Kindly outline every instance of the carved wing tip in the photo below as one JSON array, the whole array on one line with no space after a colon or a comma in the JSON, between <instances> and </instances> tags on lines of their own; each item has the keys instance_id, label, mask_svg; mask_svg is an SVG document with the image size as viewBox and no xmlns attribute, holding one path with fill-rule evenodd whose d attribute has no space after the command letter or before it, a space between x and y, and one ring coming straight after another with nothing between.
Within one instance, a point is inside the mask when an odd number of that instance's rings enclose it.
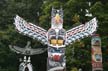
<instances>
[{"instance_id":1,"label":"carved wing tip","mask_svg":"<svg viewBox=\"0 0 108 71\"><path fill-rule=\"evenodd\" d=\"M20 16L16 14L15 18L19 17Z\"/></svg>"},{"instance_id":2,"label":"carved wing tip","mask_svg":"<svg viewBox=\"0 0 108 71\"><path fill-rule=\"evenodd\" d=\"M95 17L92 19L97 22L98 22L97 18Z\"/></svg>"},{"instance_id":3,"label":"carved wing tip","mask_svg":"<svg viewBox=\"0 0 108 71\"><path fill-rule=\"evenodd\" d=\"M15 21L19 19L20 18L17 14L14 18Z\"/></svg>"},{"instance_id":4,"label":"carved wing tip","mask_svg":"<svg viewBox=\"0 0 108 71\"><path fill-rule=\"evenodd\" d=\"M18 17L17 13L16 16L17 17Z\"/></svg>"}]
</instances>

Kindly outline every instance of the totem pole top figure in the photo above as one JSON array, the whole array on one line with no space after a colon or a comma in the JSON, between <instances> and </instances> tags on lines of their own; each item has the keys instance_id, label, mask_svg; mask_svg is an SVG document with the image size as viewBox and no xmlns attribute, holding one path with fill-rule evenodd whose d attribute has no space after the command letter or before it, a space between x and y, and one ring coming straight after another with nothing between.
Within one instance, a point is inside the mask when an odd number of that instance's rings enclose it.
<instances>
[{"instance_id":1,"label":"totem pole top figure","mask_svg":"<svg viewBox=\"0 0 108 71\"><path fill-rule=\"evenodd\" d=\"M57 9L52 8L52 14L51 12L52 16L51 23L51 28L54 29L59 28L57 29L62 29L63 27L63 12L62 8L59 10L55 10ZM55 31L56 31L56 30L55 29Z\"/></svg>"},{"instance_id":2,"label":"totem pole top figure","mask_svg":"<svg viewBox=\"0 0 108 71\"><path fill-rule=\"evenodd\" d=\"M51 27L48 31L42 28L31 23L27 22L22 18L17 15L16 16L14 19L15 19L15 23L14 23L16 27L16 28L19 32L20 33L25 34L23 35L27 35L35 39L39 40L43 43L48 45L49 46L58 48L61 47L65 47L65 46L70 44L79 39L81 39L88 36L93 34L96 30L97 26L97 22L96 18L94 18L88 22L84 24L82 24L67 31L66 32L63 28L63 12L62 8L60 9L56 9L52 8L51 17Z\"/></svg>"}]
</instances>

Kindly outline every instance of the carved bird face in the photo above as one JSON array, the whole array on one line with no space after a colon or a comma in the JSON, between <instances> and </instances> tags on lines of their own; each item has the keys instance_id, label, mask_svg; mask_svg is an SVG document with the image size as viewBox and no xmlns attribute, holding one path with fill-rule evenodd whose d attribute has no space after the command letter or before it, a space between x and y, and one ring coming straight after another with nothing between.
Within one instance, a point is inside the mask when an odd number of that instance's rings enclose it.
<instances>
[{"instance_id":1,"label":"carved bird face","mask_svg":"<svg viewBox=\"0 0 108 71\"><path fill-rule=\"evenodd\" d=\"M55 27L59 28L62 28L63 20L63 10L61 9L53 9L52 7L52 20L51 25L52 23L53 27L57 28Z\"/></svg>"}]
</instances>

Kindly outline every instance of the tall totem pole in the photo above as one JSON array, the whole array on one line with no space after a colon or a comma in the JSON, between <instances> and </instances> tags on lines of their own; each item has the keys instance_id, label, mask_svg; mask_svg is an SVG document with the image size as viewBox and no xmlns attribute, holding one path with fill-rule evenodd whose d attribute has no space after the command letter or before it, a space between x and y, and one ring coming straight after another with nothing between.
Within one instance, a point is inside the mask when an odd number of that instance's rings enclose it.
<instances>
[{"instance_id":1,"label":"tall totem pole","mask_svg":"<svg viewBox=\"0 0 108 71\"><path fill-rule=\"evenodd\" d=\"M34 55L40 54L46 51L47 49L46 48L42 48L32 49L30 45L30 42L28 42L26 46L24 47L26 48L23 48L16 46L9 45L9 47L12 51L17 53L18 54L24 55L24 58L22 59L20 58L19 62L20 60L19 71L33 71L33 67L31 63L31 57L29 56Z\"/></svg>"},{"instance_id":2,"label":"tall totem pole","mask_svg":"<svg viewBox=\"0 0 108 71\"><path fill-rule=\"evenodd\" d=\"M82 24L78 26L67 31L64 29L63 28L63 12L62 8L60 9L56 9L52 8L51 17L51 28L47 31L44 29L31 23L27 22L22 18L17 15L16 16L14 19L15 19L15 23L14 23L16 27L16 28L19 32L20 33L24 35L29 35L27 36L34 38L32 39L36 39L40 41L44 44L48 45L48 51L47 66L47 71L65 71L66 66L65 51L65 46L71 44L76 41L76 40L81 39L90 35L92 35L92 33L96 31L97 26L97 22L96 18L94 18L90 21L84 24Z\"/></svg>"},{"instance_id":3,"label":"tall totem pole","mask_svg":"<svg viewBox=\"0 0 108 71\"><path fill-rule=\"evenodd\" d=\"M92 48L92 71L103 71L102 59L102 55L101 44L101 39L99 35L98 34L94 34L96 35L93 35L91 42Z\"/></svg>"}]
</instances>

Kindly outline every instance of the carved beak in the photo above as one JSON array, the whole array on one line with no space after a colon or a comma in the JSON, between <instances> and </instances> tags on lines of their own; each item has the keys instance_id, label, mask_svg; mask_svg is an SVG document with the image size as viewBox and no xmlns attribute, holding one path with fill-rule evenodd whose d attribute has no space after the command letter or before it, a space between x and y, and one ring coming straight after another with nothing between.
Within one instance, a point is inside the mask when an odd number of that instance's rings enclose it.
<instances>
[{"instance_id":1,"label":"carved beak","mask_svg":"<svg viewBox=\"0 0 108 71\"><path fill-rule=\"evenodd\" d=\"M61 23L61 19L59 14L56 14L55 18L55 22L58 24Z\"/></svg>"}]
</instances>

